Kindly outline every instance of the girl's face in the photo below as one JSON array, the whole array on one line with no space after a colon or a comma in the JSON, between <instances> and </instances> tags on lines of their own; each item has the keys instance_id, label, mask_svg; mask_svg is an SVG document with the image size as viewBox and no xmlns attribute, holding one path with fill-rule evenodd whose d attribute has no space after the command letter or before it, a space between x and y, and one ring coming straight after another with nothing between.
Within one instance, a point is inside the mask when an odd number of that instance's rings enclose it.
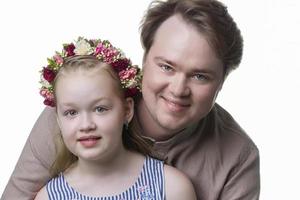
<instances>
[{"instance_id":1,"label":"girl's face","mask_svg":"<svg viewBox=\"0 0 300 200\"><path fill-rule=\"evenodd\" d=\"M60 76L56 83L56 91L57 117L63 138L65 144L70 151L80 159L84 160L105 161L112 158L119 153L124 150L122 139L122 129L125 122L131 120L133 109L133 99L128 99L124 100L119 94L117 83L107 71L94 71L86 72L77 70Z\"/></svg>"}]
</instances>

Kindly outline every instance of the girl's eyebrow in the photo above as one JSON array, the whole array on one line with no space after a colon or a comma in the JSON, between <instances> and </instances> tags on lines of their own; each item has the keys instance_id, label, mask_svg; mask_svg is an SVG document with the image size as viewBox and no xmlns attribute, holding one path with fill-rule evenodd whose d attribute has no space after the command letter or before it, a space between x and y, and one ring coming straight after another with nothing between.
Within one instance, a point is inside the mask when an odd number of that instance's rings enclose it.
<instances>
[{"instance_id":1,"label":"girl's eyebrow","mask_svg":"<svg viewBox=\"0 0 300 200\"><path fill-rule=\"evenodd\" d=\"M101 98L97 98L91 101L90 104L95 104L99 102L104 102L102 101L110 102L110 98L106 97L99 97ZM76 102L72 102L62 101L60 104L64 106L68 106L72 107L76 106Z\"/></svg>"}]
</instances>

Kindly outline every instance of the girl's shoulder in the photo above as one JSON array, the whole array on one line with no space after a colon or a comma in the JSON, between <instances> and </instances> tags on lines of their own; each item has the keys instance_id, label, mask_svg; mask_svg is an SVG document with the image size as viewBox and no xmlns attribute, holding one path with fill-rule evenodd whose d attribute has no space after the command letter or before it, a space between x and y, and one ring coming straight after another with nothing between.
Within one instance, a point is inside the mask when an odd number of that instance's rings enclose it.
<instances>
[{"instance_id":1,"label":"girl's shoulder","mask_svg":"<svg viewBox=\"0 0 300 200\"><path fill-rule=\"evenodd\" d=\"M57 194L64 194L72 192L73 189L71 188L65 179L64 175L64 173L60 172L62 173L58 174L59 175L53 178L45 185L46 191L50 199L57 199L53 197L57 196L55 195ZM65 199L64 197L63 199Z\"/></svg>"},{"instance_id":2,"label":"girl's shoulder","mask_svg":"<svg viewBox=\"0 0 300 200\"><path fill-rule=\"evenodd\" d=\"M37 194L34 199L35 200L48 200L49 198L48 199L48 194L46 188L46 186L44 186Z\"/></svg>"},{"instance_id":3,"label":"girl's shoulder","mask_svg":"<svg viewBox=\"0 0 300 200\"><path fill-rule=\"evenodd\" d=\"M179 200L183 199L188 200L196 200L196 194L193 186L191 181L190 180L184 173L173 167L168 165L164 165L165 178L166 184L166 199Z\"/></svg>"}]
</instances>

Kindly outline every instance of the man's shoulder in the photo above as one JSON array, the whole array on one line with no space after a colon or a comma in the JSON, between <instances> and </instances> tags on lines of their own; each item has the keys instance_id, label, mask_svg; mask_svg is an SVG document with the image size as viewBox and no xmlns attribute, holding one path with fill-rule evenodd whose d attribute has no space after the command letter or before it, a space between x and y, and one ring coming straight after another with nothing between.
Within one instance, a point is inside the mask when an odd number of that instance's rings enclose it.
<instances>
[{"instance_id":1,"label":"man's shoulder","mask_svg":"<svg viewBox=\"0 0 300 200\"><path fill-rule=\"evenodd\" d=\"M213 119L215 124L215 128L214 132L220 137L221 137L224 142L227 142L231 144L234 142L238 143L242 146L246 146L249 148L257 149L256 145L246 132L231 115L231 114L224 109L224 108L217 104L216 103L212 111Z\"/></svg>"},{"instance_id":2,"label":"man's shoulder","mask_svg":"<svg viewBox=\"0 0 300 200\"><path fill-rule=\"evenodd\" d=\"M211 111L200 123L197 128L194 132L189 138L187 142L191 142L195 145L192 146L202 147L194 150L203 153L214 154L218 154L222 157L230 157L236 159L241 156L243 157L252 153L258 154L258 149L253 141L243 129L226 110L219 105L215 104Z\"/></svg>"},{"instance_id":3,"label":"man's shoulder","mask_svg":"<svg viewBox=\"0 0 300 200\"><path fill-rule=\"evenodd\" d=\"M35 139L37 138L44 137L49 134L52 135L58 132L58 124L57 124L55 108L51 108L48 106L44 108L34 125L31 131L30 137Z\"/></svg>"},{"instance_id":4,"label":"man's shoulder","mask_svg":"<svg viewBox=\"0 0 300 200\"><path fill-rule=\"evenodd\" d=\"M32 152L24 152L24 154L28 154L28 153L32 154L39 160L44 164L42 165L49 167L53 161L53 159L55 156L55 147L54 140L57 135L59 135L60 131L56 118L56 113L54 108L51 108L47 106L42 112L37 120L34 125L29 136L28 141L30 145L30 151Z\"/></svg>"},{"instance_id":5,"label":"man's shoulder","mask_svg":"<svg viewBox=\"0 0 300 200\"><path fill-rule=\"evenodd\" d=\"M237 163L241 163L245 159L251 155L255 157L259 157L259 151L257 147L253 141L243 129L226 110L216 103L213 108L206 118L201 123L197 130L193 135L194 138L191 138L197 146L202 146L199 149L199 153L222 158L232 164Z\"/></svg>"}]
</instances>

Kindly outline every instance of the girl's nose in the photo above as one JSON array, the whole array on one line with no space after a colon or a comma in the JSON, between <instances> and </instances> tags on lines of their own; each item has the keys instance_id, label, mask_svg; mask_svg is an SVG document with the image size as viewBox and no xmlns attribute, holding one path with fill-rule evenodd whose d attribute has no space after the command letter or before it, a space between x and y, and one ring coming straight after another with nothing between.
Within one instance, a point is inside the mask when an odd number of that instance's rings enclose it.
<instances>
[{"instance_id":1,"label":"girl's nose","mask_svg":"<svg viewBox=\"0 0 300 200\"><path fill-rule=\"evenodd\" d=\"M85 132L89 132L95 129L96 127L96 125L93 120L92 117L87 114L84 114L82 117L81 123L80 126L80 131Z\"/></svg>"}]
</instances>

